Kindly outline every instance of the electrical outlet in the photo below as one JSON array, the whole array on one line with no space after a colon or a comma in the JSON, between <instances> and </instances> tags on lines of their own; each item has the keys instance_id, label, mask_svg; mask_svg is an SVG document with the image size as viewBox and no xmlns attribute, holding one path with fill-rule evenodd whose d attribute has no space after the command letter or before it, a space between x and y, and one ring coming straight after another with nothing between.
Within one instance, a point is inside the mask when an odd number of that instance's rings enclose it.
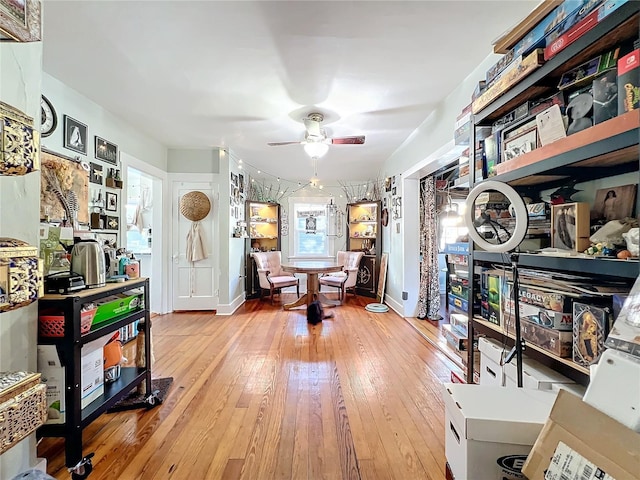
<instances>
[{"instance_id":1,"label":"electrical outlet","mask_svg":"<svg viewBox=\"0 0 640 480\"><path fill-rule=\"evenodd\" d=\"M408 300L408 292L404 291L402 293L402 300Z\"/></svg>"}]
</instances>

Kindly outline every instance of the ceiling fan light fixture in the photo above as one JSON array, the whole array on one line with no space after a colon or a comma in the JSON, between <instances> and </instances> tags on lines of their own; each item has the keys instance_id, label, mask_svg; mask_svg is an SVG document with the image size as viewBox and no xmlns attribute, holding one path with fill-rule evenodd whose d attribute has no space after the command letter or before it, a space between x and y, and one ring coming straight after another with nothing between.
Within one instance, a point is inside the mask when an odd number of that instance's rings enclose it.
<instances>
[{"instance_id":1,"label":"ceiling fan light fixture","mask_svg":"<svg viewBox=\"0 0 640 480\"><path fill-rule=\"evenodd\" d=\"M320 158L324 156L328 151L329 147L326 143L313 142L304 144L304 149L307 154L312 158Z\"/></svg>"}]
</instances>

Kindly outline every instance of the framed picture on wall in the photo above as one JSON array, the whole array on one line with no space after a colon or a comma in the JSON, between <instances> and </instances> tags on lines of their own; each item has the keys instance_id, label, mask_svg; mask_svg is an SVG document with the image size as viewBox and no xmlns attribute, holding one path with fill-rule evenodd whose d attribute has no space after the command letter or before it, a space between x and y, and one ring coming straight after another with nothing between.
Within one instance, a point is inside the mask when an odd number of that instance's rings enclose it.
<instances>
[{"instance_id":1,"label":"framed picture on wall","mask_svg":"<svg viewBox=\"0 0 640 480\"><path fill-rule=\"evenodd\" d=\"M0 0L0 40L14 40L20 42L33 42L41 40L41 4L39 0Z\"/></svg>"},{"instance_id":2,"label":"framed picture on wall","mask_svg":"<svg viewBox=\"0 0 640 480\"><path fill-rule=\"evenodd\" d=\"M92 183L102 185L103 183L103 166L92 162L90 162L90 172L89 181Z\"/></svg>"},{"instance_id":3,"label":"framed picture on wall","mask_svg":"<svg viewBox=\"0 0 640 480\"><path fill-rule=\"evenodd\" d=\"M114 212L118 210L117 198L117 194L112 192L106 192L106 205L105 207L107 211L114 211Z\"/></svg>"},{"instance_id":4,"label":"framed picture on wall","mask_svg":"<svg viewBox=\"0 0 640 480\"><path fill-rule=\"evenodd\" d=\"M87 153L88 126L67 115L64 115L64 147L70 150L86 155Z\"/></svg>"},{"instance_id":5,"label":"framed picture on wall","mask_svg":"<svg viewBox=\"0 0 640 480\"><path fill-rule=\"evenodd\" d=\"M118 146L108 141L97 136L95 136L95 158L116 165L118 164Z\"/></svg>"}]
</instances>

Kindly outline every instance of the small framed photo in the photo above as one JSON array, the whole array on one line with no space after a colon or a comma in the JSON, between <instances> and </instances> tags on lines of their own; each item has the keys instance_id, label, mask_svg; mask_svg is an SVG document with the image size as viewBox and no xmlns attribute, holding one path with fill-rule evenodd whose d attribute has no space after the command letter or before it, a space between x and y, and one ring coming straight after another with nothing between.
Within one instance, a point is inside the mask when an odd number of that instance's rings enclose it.
<instances>
[{"instance_id":1,"label":"small framed photo","mask_svg":"<svg viewBox=\"0 0 640 480\"><path fill-rule=\"evenodd\" d=\"M95 136L95 158L116 165L118 164L118 146L108 141L97 136Z\"/></svg>"},{"instance_id":2,"label":"small framed photo","mask_svg":"<svg viewBox=\"0 0 640 480\"><path fill-rule=\"evenodd\" d=\"M116 233L96 232L96 234L98 241L101 245L108 245L112 247L117 247L117 242L118 234Z\"/></svg>"},{"instance_id":3,"label":"small framed photo","mask_svg":"<svg viewBox=\"0 0 640 480\"><path fill-rule=\"evenodd\" d=\"M64 147L70 150L86 155L87 153L88 126L67 115L64 115Z\"/></svg>"},{"instance_id":4,"label":"small framed photo","mask_svg":"<svg viewBox=\"0 0 640 480\"><path fill-rule=\"evenodd\" d=\"M590 213L589 204L585 202L574 202L551 206L551 246L558 249L582 252L590 246Z\"/></svg>"},{"instance_id":5,"label":"small framed photo","mask_svg":"<svg viewBox=\"0 0 640 480\"><path fill-rule=\"evenodd\" d=\"M106 204L105 209L108 211L112 211L114 212L118 210L117 195L116 193L110 192L106 192Z\"/></svg>"},{"instance_id":6,"label":"small framed photo","mask_svg":"<svg viewBox=\"0 0 640 480\"><path fill-rule=\"evenodd\" d=\"M110 230L118 230L119 228L119 218L116 216L107 216L106 219L106 224L105 229Z\"/></svg>"},{"instance_id":7,"label":"small framed photo","mask_svg":"<svg viewBox=\"0 0 640 480\"><path fill-rule=\"evenodd\" d=\"M507 161L532 151L538 147L538 136L537 127L535 126L519 134L504 140L503 145L503 155L502 162Z\"/></svg>"},{"instance_id":8,"label":"small framed photo","mask_svg":"<svg viewBox=\"0 0 640 480\"><path fill-rule=\"evenodd\" d=\"M33 42L41 40L41 4L39 0L0 0L0 41L9 40L13 40L19 42Z\"/></svg>"},{"instance_id":9,"label":"small framed photo","mask_svg":"<svg viewBox=\"0 0 640 480\"><path fill-rule=\"evenodd\" d=\"M89 181L92 183L102 185L103 183L103 166L92 162L90 162L90 170Z\"/></svg>"}]
</instances>

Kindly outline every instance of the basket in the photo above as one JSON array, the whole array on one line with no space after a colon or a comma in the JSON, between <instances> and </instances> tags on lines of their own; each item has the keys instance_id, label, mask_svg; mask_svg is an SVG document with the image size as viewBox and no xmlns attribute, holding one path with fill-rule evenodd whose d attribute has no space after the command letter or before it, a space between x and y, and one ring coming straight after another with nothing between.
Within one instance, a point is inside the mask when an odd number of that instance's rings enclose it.
<instances>
[{"instance_id":1,"label":"basket","mask_svg":"<svg viewBox=\"0 0 640 480\"><path fill-rule=\"evenodd\" d=\"M33 432L46 421L47 417L46 388L46 384L38 384L15 396L11 397L6 401L0 403L0 454L12 447L24 438Z\"/></svg>"},{"instance_id":2,"label":"basket","mask_svg":"<svg viewBox=\"0 0 640 480\"><path fill-rule=\"evenodd\" d=\"M180 213L189 220L196 222L204 219L209 213L211 208L211 204L209 199L205 193L198 191L192 191L185 194L180 200Z\"/></svg>"},{"instance_id":3,"label":"basket","mask_svg":"<svg viewBox=\"0 0 640 480\"><path fill-rule=\"evenodd\" d=\"M0 372L0 404L17 395L40 383L41 373L25 372Z\"/></svg>"},{"instance_id":4,"label":"basket","mask_svg":"<svg viewBox=\"0 0 640 480\"><path fill-rule=\"evenodd\" d=\"M63 313L53 311L55 312L44 312L39 315L39 335L43 337L52 337L59 338L64 337L65 331L65 318ZM81 312L80 331L82 335L89 333L97 308Z\"/></svg>"}]
</instances>

